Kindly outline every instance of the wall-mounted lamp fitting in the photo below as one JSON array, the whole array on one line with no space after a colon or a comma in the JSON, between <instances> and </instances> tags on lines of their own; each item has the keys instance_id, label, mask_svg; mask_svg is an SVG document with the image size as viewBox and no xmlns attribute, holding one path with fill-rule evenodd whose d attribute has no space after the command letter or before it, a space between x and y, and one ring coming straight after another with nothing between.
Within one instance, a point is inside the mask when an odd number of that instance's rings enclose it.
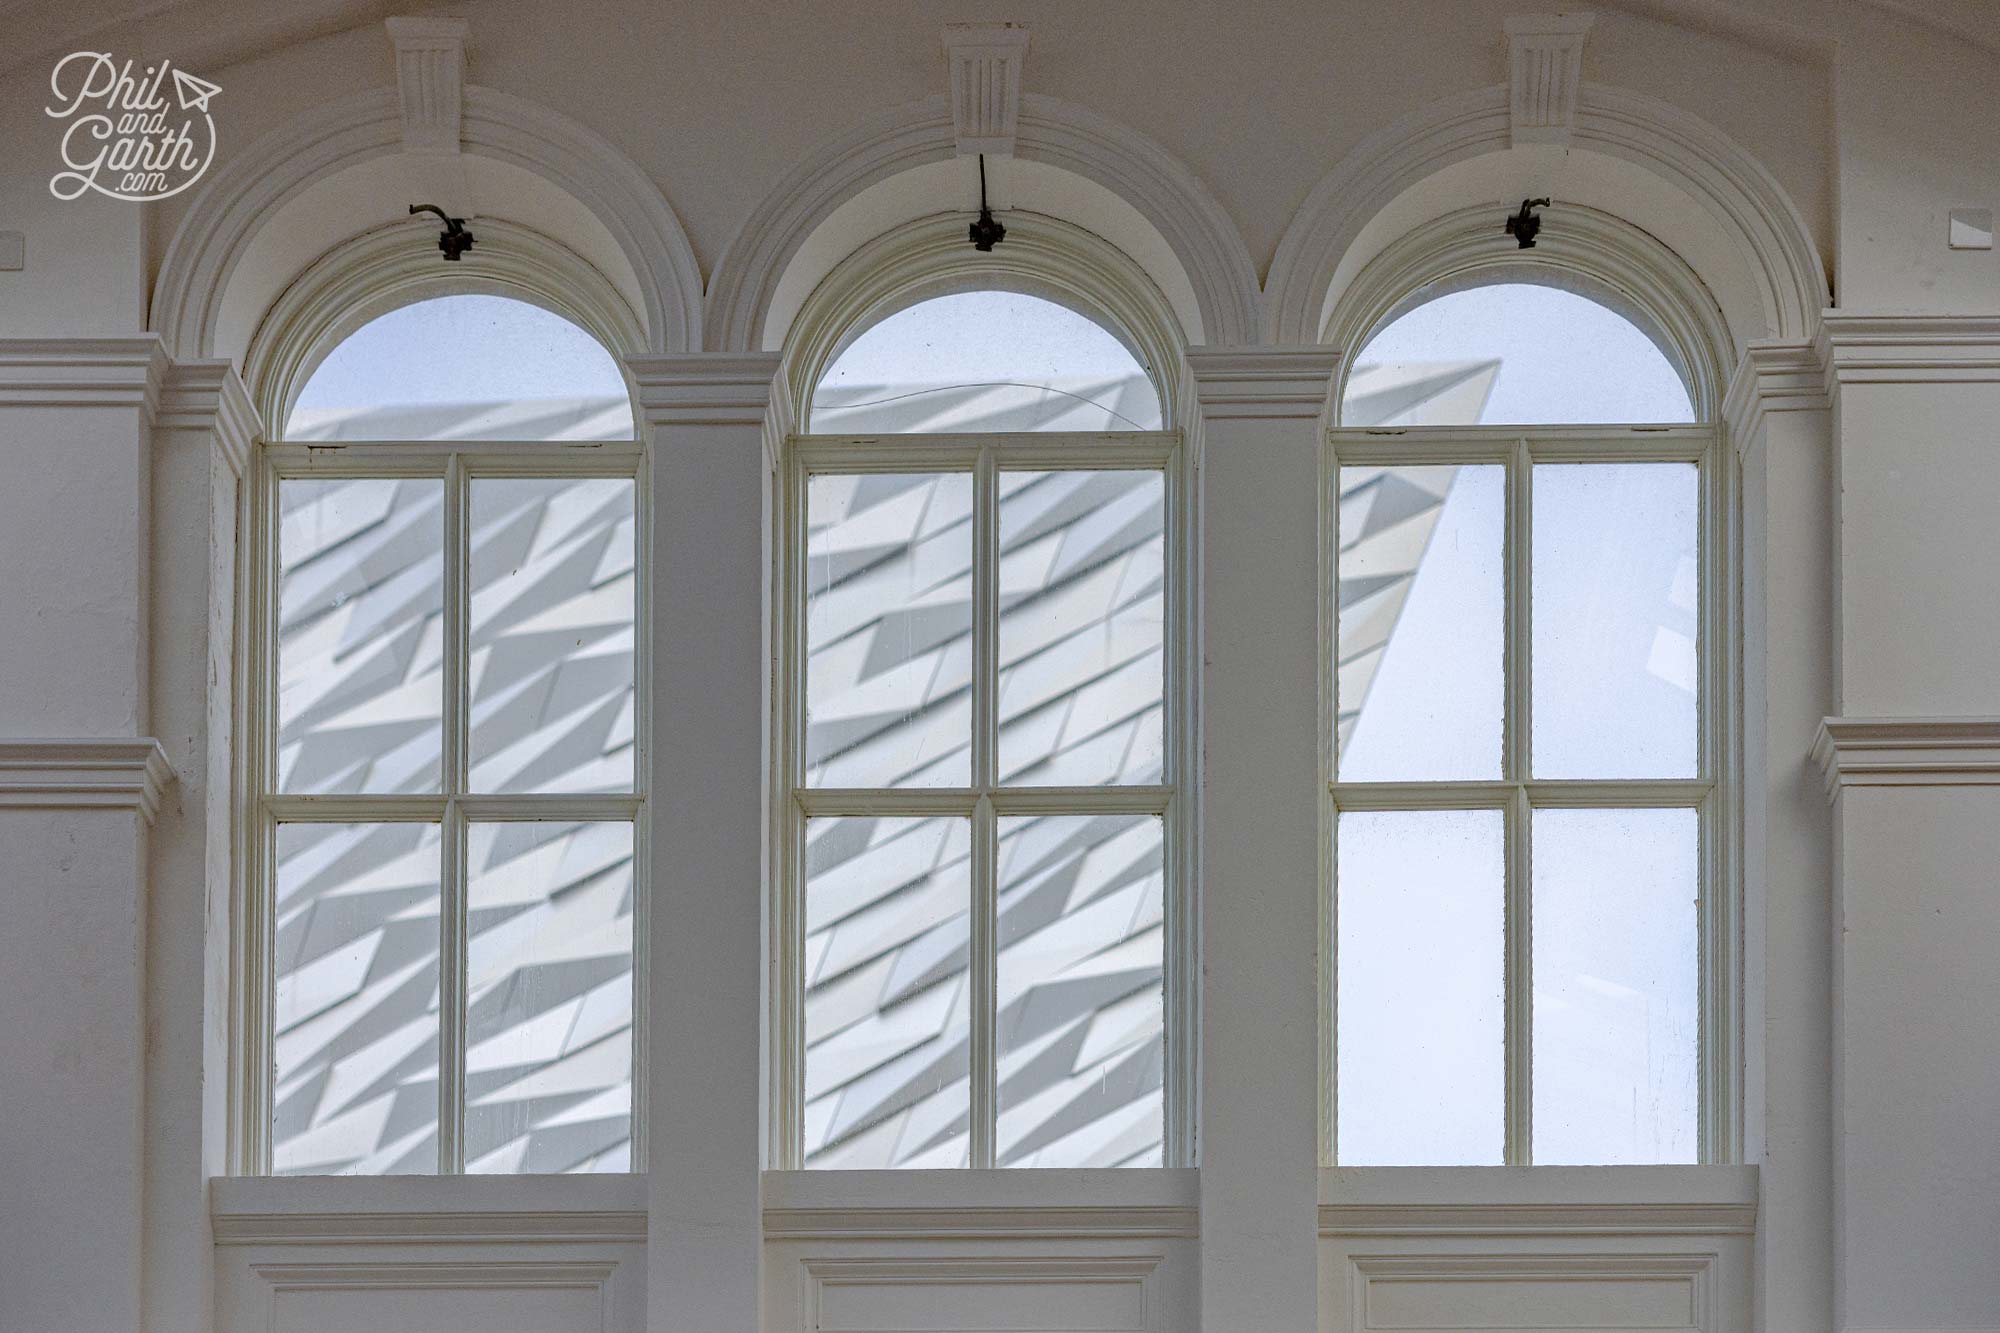
<instances>
[{"instance_id":1,"label":"wall-mounted lamp fitting","mask_svg":"<svg viewBox=\"0 0 2000 1333\"><path fill-rule=\"evenodd\" d=\"M1523 199L1518 212L1506 218L1504 228L1506 233L1515 237L1521 249L1534 248L1542 221L1532 210L1538 207L1547 207L1550 203L1550 198Z\"/></svg>"},{"instance_id":2,"label":"wall-mounted lamp fitting","mask_svg":"<svg viewBox=\"0 0 2000 1333\"><path fill-rule=\"evenodd\" d=\"M979 157L979 167L981 192L979 216L969 227L969 237L975 249L981 252L991 252L1006 236L1006 228L994 218L987 202L986 179L983 152Z\"/></svg>"},{"instance_id":3,"label":"wall-mounted lamp fitting","mask_svg":"<svg viewBox=\"0 0 2000 1333\"><path fill-rule=\"evenodd\" d=\"M438 247L446 261L458 261L466 251L472 247L475 239L474 234L465 228L463 219L450 217L438 206L430 204L409 205L409 213L413 215L423 212L433 213L444 222L445 226L438 239Z\"/></svg>"}]
</instances>

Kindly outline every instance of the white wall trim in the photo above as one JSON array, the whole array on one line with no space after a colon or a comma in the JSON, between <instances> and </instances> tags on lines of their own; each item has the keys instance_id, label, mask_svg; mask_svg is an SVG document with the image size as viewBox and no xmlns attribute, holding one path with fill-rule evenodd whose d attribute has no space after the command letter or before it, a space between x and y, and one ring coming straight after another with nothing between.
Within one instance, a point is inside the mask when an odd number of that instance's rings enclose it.
<instances>
[{"instance_id":1,"label":"white wall trim","mask_svg":"<svg viewBox=\"0 0 2000 1333\"><path fill-rule=\"evenodd\" d=\"M0 339L0 407L136 407L150 417L157 409L170 362L159 338L150 335L128 338Z\"/></svg>"},{"instance_id":2,"label":"white wall trim","mask_svg":"<svg viewBox=\"0 0 2000 1333\"><path fill-rule=\"evenodd\" d=\"M1850 314L1826 311L1814 342L1825 367L1825 384L1830 393L1847 384L2000 383L2000 315L1924 315Z\"/></svg>"},{"instance_id":3,"label":"white wall trim","mask_svg":"<svg viewBox=\"0 0 2000 1333\"><path fill-rule=\"evenodd\" d=\"M464 43L470 27L465 19L440 16L390 17L384 25L394 46L402 122L402 145L404 152L428 154L458 154L463 113Z\"/></svg>"},{"instance_id":4,"label":"white wall trim","mask_svg":"<svg viewBox=\"0 0 2000 1333\"><path fill-rule=\"evenodd\" d=\"M168 246L153 293L151 324L183 358L212 356L229 280L261 228L292 198L315 183L348 168L403 149L401 98L395 89L377 89L337 101L286 122L238 152L198 195ZM606 227L639 276L649 349L664 352L700 347L702 276L685 232L650 176L595 131L544 106L489 89L469 86L464 90L463 150L530 170L571 194Z\"/></svg>"},{"instance_id":5,"label":"white wall trim","mask_svg":"<svg viewBox=\"0 0 2000 1333\"><path fill-rule=\"evenodd\" d=\"M1799 211L1767 169L1714 125L1667 102L1586 82L1579 88L1571 146L1634 162L1688 192L1736 236L1760 290L1769 336L1803 337L1830 300L1823 266ZM1510 86L1503 84L1446 99L1399 119L1367 137L1312 191L1286 230L1265 280L1265 333L1271 343L1302 343L1320 340L1322 315L1338 266L1376 213L1411 187L1451 165L1511 147Z\"/></svg>"},{"instance_id":6,"label":"white wall trim","mask_svg":"<svg viewBox=\"0 0 2000 1333\"><path fill-rule=\"evenodd\" d=\"M0 738L0 808L88 809L101 808L134 810L150 824L156 816L160 794L174 776L159 741L151 738Z\"/></svg>"},{"instance_id":7,"label":"white wall trim","mask_svg":"<svg viewBox=\"0 0 2000 1333\"><path fill-rule=\"evenodd\" d=\"M379 1244L409 1245L499 1243L643 1242L646 1238L648 1215L644 1209L614 1211L542 1210L521 1212L325 1213L237 1213L213 1215L211 1222L216 1246Z\"/></svg>"},{"instance_id":8,"label":"white wall trim","mask_svg":"<svg viewBox=\"0 0 2000 1333\"><path fill-rule=\"evenodd\" d=\"M1765 340L1748 344L1732 375L1719 412L1739 456L1745 456L1759 438L1767 414L1779 412L1808 411L1826 412L1832 407L1826 385L1824 364L1818 347L1811 340Z\"/></svg>"},{"instance_id":9,"label":"white wall trim","mask_svg":"<svg viewBox=\"0 0 2000 1333\"><path fill-rule=\"evenodd\" d=\"M1194 390L1205 421L1249 418L1315 420L1327 412L1340 352L1334 347L1312 344L1291 346L1223 347L1191 347L1186 353Z\"/></svg>"},{"instance_id":10,"label":"white wall trim","mask_svg":"<svg viewBox=\"0 0 2000 1333\"><path fill-rule=\"evenodd\" d=\"M1162 1205L926 1208L918 1206L859 1208L765 1208L764 1233L767 1240L997 1240L1001 1239L1068 1240L1191 1238L1199 1235L1198 1214L1195 1208Z\"/></svg>"},{"instance_id":11,"label":"white wall trim","mask_svg":"<svg viewBox=\"0 0 2000 1333\"><path fill-rule=\"evenodd\" d=\"M1510 131L1512 144L1567 144L1572 138L1584 43L1594 21L1594 14L1586 11L1569 13L1522 15L1507 18L1503 23L1510 47Z\"/></svg>"},{"instance_id":12,"label":"white wall trim","mask_svg":"<svg viewBox=\"0 0 2000 1333\"><path fill-rule=\"evenodd\" d=\"M1829 801L1846 788L1905 786L2000 786L2000 716L1970 717L1824 718L1811 753L1822 772Z\"/></svg>"},{"instance_id":13,"label":"white wall trim","mask_svg":"<svg viewBox=\"0 0 2000 1333\"><path fill-rule=\"evenodd\" d=\"M625 357L627 371L634 384L639 415L648 426L761 425L770 407L781 355L772 351L739 353L692 353Z\"/></svg>"},{"instance_id":14,"label":"white wall trim","mask_svg":"<svg viewBox=\"0 0 2000 1333\"><path fill-rule=\"evenodd\" d=\"M976 155L1013 156L1018 122L1021 72L1029 42L1028 30L1015 24L995 24L950 24L944 29L944 45L948 64L956 150L959 156Z\"/></svg>"},{"instance_id":15,"label":"white wall trim","mask_svg":"<svg viewBox=\"0 0 2000 1333\"><path fill-rule=\"evenodd\" d=\"M240 479L247 465L251 446L265 434L262 421L237 370L230 361L213 359L170 363L154 424L158 428L211 431L217 448L233 474Z\"/></svg>"},{"instance_id":16,"label":"white wall trim","mask_svg":"<svg viewBox=\"0 0 2000 1333\"><path fill-rule=\"evenodd\" d=\"M1207 341L1222 343L1248 342L1257 326L1258 291L1255 267L1239 232L1221 204L1189 170L1153 140L1096 113L1051 97L1023 94L1014 149L1017 157L1062 168L1099 184L1133 205L1160 233L1182 265L1196 295ZM822 146L780 181L743 224L716 266L708 294L706 339L717 350L743 350L762 347L770 304L791 261L816 228L841 205L868 187L914 167L955 157L956 137L949 99L941 95L876 116L857 129Z\"/></svg>"},{"instance_id":17,"label":"white wall trim","mask_svg":"<svg viewBox=\"0 0 2000 1333\"><path fill-rule=\"evenodd\" d=\"M1452 1236L1567 1237L1623 1235L1751 1235L1755 1229L1755 1203L1662 1203L1580 1204L1520 1203L1449 1204L1413 1203L1321 1204L1318 1215L1319 1234L1324 1237Z\"/></svg>"},{"instance_id":18,"label":"white wall trim","mask_svg":"<svg viewBox=\"0 0 2000 1333\"><path fill-rule=\"evenodd\" d=\"M643 1175L612 1174L550 1177L219 1177L211 1183L210 1220L218 1246L354 1244L559 1243L583 1241L644 1241L647 1225L647 1184Z\"/></svg>"}]
</instances>

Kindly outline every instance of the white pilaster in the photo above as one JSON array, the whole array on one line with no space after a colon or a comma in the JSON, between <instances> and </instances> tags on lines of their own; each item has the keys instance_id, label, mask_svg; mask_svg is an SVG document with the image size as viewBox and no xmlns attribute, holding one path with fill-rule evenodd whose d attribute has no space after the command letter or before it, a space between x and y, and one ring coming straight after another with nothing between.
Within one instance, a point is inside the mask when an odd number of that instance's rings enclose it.
<instances>
[{"instance_id":1,"label":"white pilaster","mask_svg":"<svg viewBox=\"0 0 2000 1333\"><path fill-rule=\"evenodd\" d=\"M1191 348L1188 359L1201 414L1202 531L1226 538L1203 543L1203 815L1200 919L1203 960L1199 1150L1202 1242L1200 1327L1237 1333L1296 1333L1317 1327L1320 894L1321 754L1318 656L1324 608L1319 602L1319 477L1323 415L1338 354L1328 347Z\"/></svg>"},{"instance_id":2,"label":"white pilaster","mask_svg":"<svg viewBox=\"0 0 2000 1333\"><path fill-rule=\"evenodd\" d=\"M261 428L241 380L227 361L197 361L170 365L152 427L150 714L178 778L161 809L150 839L147 908L146 1132L143 1293L148 1333L202 1333L214 1326L213 1257L207 1200L209 1179L228 1172L230 925L235 889L236 602L240 479Z\"/></svg>"},{"instance_id":3,"label":"white pilaster","mask_svg":"<svg viewBox=\"0 0 2000 1333\"><path fill-rule=\"evenodd\" d=\"M146 836L168 770L158 744L148 738L150 427L168 365L157 338L0 340L0 623L0 848L6 883L0 897L0 1047L0 1200L0 1329L74 1328L136 1331L142 1326Z\"/></svg>"},{"instance_id":4,"label":"white pilaster","mask_svg":"<svg viewBox=\"0 0 2000 1333\"><path fill-rule=\"evenodd\" d=\"M2000 1273L1991 1262L1991 1240L2000 1227L2000 1037L2000 980L1990 943L2000 936L2000 722L2000 602L1993 500L2000 492L2000 317L1842 313L1827 314L1818 341L1833 399L1837 446L1839 678L1817 752L1833 801L1833 1212L1836 1241L1834 1328L2000 1328Z\"/></svg>"},{"instance_id":5,"label":"white pilaster","mask_svg":"<svg viewBox=\"0 0 2000 1333\"><path fill-rule=\"evenodd\" d=\"M628 358L648 439L651 524L653 738L651 775L647 1110L649 1180L648 1327L665 1333L758 1328L764 1036L765 762L769 708L768 581L770 476L764 424L778 358L773 354L686 354Z\"/></svg>"},{"instance_id":6,"label":"white pilaster","mask_svg":"<svg viewBox=\"0 0 2000 1333\"><path fill-rule=\"evenodd\" d=\"M1752 1303L1756 1330L1830 1327L1832 1317L1830 931L1827 885L1832 875L1829 814L1812 785L1800 780L1800 761L1833 697L1833 462L1830 411L1819 354L1809 342L1750 345L1729 386L1722 412L1742 472L1743 758L1744 1159L1760 1169L1764 1197L1754 1241L1761 1278Z\"/></svg>"}]
</instances>

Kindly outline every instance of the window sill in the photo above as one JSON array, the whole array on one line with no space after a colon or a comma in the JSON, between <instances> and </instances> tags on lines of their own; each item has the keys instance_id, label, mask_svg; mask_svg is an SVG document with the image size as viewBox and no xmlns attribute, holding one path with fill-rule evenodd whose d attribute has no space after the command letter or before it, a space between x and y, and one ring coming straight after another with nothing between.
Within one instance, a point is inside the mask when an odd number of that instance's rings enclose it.
<instances>
[{"instance_id":1,"label":"window sill","mask_svg":"<svg viewBox=\"0 0 2000 1333\"><path fill-rule=\"evenodd\" d=\"M1319 1178L1319 1229L1321 1236L1467 1235L1751 1234L1757 1217L1758 1175L1755 1165L1726 1166L1369 1167L1322 1169Z\"/></svg>"},{"instance_id":2,"label":"window sill","mask_svg":"<svg viewBox=\"0 0 2000 1333\"><path fill-rule=\"evenodd\" d=\"M767 1171L763 1174L764 1229L767 1240L894 1238L1104 1238L1191 1237L1198 1234L1198 1173L1192 1169Z\"/></svg>"},{"instance_id":3,"label":"window sill","mask_svg":"<svg viewBox=\"0 0 2000 1333\"><path fill-rule=\"evenodd\" d=\"M388 1242L498 1242L643 1241L647 1223L647 1179L642 1174L539 1176L251 1177L216 1178L211 1182L210 1214L217 1245L247 1245Z\"/></svg>"}]
</instances>

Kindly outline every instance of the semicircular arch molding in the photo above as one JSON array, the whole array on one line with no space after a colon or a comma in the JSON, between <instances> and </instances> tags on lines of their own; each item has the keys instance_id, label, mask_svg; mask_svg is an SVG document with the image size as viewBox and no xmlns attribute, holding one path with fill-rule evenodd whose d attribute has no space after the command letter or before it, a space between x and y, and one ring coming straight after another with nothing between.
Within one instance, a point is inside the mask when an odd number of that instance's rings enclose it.
<instances>
[{"instance_id":1,"label":"semicircular arch molding","mask_svg":"<svg viewBox=\"0 0 2000 1333\"><path fill-rule=\"evenodd\" d=\"M1806 336L1830 300L1824 267L1798 209L1766 169L1712 124L1660 100L1587 82L1580 90L1572 142L1560 168L1574 184L1573 199L1605 210L1643 172L1655 197L1678 204L1676 215L1649 228L1664 235L1675 222L1687 236L1674 248L1689 257L1712 292L1747 282L1755 297L1729 309L1730 357L1754 338ZM1370 258L1364 235L1377 217L1432 178L1482 158L1509 153L1529 167L1550 150L1512 147L1506 85L1497 85L1440 102L1384 127L1364 140L1313 190L1284 234L1266 281L1265 336L1273 342L1322 342L1343 286ZM1727 254L1728 274L1713 273L1695 251ZM1591 172L1604 177L1593 192Z\"/></svg>"},{"instance_id":2,"label":"semicircular arch molding","mask_svg":"<svg viewBox=\"0 0 2000 1333\"><path fill-rule=\"evenodd\" d=\"M344 99L282 124L238 154L200 194L170 241L154 291L152 326L181 358L240 354L263 313L285 286L329 248L323 241L303 244L295 255L267 238L288 205L316 185L401 153L401 120L396 91L381 88ZM645 173L596 132L537 103L485 88L467 87L461 141L465 158L498 163L546 183L551 199L544 212L602 232L630 280L621 284L640 309L648 351L675 352L700 348L702 282L692 248L672 209ZM253 265L244 262L262 237L266 240ZM588 238L562 237L588 253Z\"/></svg>"},{"instance_id":3,"label":"semicircular arch molding","mask_svg":"<svg viewBox=\"0 0 2000 1333\"><path fill-rule=\"evenodd\" d=\"M1126 245L1134 254L1154 248L1171 257L1172 273L1152 272L1154 283L1164 291L1187 290L1192 308L1180 312L1180 324L1193 342L1238 343L1255 338L1259 297L1254 264L1230 217L1197 178L1156 142L1116 122L1055 98L1026 93L1022 98L1015 152L1018 161L1057 170L1104 191L1134 211L1160 243ZM882 115L825 146L783 179L746 221L716 267L707 305L707 339L712 350L764 350L788 342L789 312L773 313L794 263L811 242L828 271L846 253L911 215L868 218L869 231L829 246L821 229L855 197L902 174L953 160L953 127L947 103L940 95ZM1064 218L1119 240L1114 229L1091 225L1096 219Z\"/></svg>"}]
</instances>

